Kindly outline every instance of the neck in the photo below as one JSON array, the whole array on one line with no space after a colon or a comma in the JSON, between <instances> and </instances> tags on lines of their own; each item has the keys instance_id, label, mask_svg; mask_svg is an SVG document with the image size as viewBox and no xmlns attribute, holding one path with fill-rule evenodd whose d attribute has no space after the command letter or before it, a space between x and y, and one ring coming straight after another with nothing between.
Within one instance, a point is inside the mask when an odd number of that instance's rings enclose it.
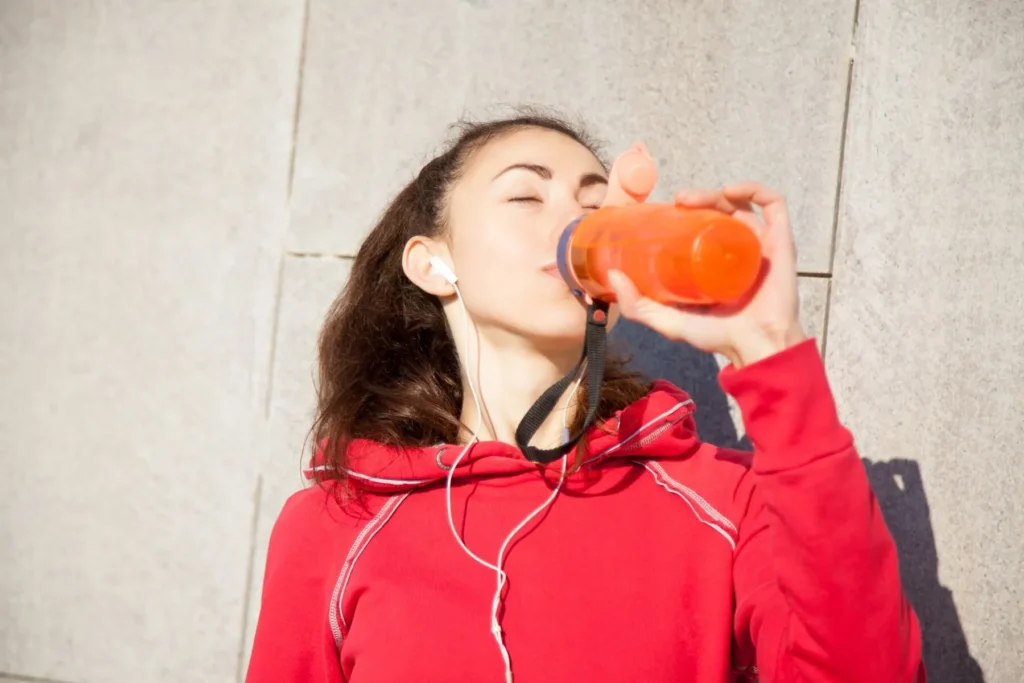
<instances>
[{"instance_id":1,"label":"neck","mask_svg":"<svg viewBox=\"0 0 1024 683\"><path fill-rule=\"evenodd\" d=\"M463 402L460 420L465 427L464 440L468 442L475 430L479 441L492 440L515 445L515 432L521 420L540 395L558 381L578 363L580 352L579 348L548 354L523 344L521 340L495 339L483 331L471 339L469 352L459 344L459 351L463 369ZM572 396L574 385L570 384L531 441L531 445L549 449L562 443L563 422L572 423L578 398ZM468 382L471 377L482 405L478 406Z\"/></svg>"}]
</instances>

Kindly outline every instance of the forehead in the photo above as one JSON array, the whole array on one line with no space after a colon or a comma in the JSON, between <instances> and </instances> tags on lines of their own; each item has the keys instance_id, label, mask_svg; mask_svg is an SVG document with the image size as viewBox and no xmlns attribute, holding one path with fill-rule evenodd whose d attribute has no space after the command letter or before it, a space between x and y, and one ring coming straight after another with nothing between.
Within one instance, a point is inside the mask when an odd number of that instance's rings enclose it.
<instances>
[{"instance_id":1,"label":"forehead","mask_svg":"<svg viewBox=\"0 0 1024 683\"><path fill-rule=\"evenodd\" d=\"M466 175L483 176L488 181L511 164L526 163L547 166L556 176L564 174L576 176L585 173L603 173L605 169L602 164L588 148L565 135L554 131L536 128L528 128L502 136L488 143L473 156L466 170Z\"/></svg>"}]
</instances>

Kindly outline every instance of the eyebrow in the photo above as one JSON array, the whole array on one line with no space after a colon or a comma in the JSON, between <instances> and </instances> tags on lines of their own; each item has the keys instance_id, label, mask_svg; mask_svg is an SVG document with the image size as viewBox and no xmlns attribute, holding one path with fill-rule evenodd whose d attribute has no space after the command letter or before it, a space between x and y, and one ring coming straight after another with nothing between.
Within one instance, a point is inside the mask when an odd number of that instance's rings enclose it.
<instances>
[{"instance_id":1,"label":"eyebrow","mask_svg":"<svg viewBox=\"0 0 1024 683\"><path fill-rule=\"evenodd\" d=\"M527 170L536 174L545 180L550 180L553 176L551 169L543 165L526 163L517 163L509 166L496 175L492 182L501 176L510 171L517 169ZM608 183L607 178L601 174L597 173L586 173L581 176L580 181L580 189L595 185Z\"/></svg>"}]
</instances>

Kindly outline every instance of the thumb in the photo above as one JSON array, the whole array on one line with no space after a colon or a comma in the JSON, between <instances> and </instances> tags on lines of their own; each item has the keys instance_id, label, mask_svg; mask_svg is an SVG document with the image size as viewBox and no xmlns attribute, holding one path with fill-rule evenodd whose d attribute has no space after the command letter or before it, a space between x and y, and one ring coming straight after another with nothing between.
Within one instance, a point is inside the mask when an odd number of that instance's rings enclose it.
<instances>
[{"instance_id":1,"label":"thumb","mask_svg":"<svg viewBox=\"0 0 1024 683\"><path fill-rule=\"evenodd\" d=\"M603 204L605 206L618 206L644 202L653 190L657 180L657 170L653 159L643 143L638 143L621 154L614 162L610 173L607 196Z\"/></svg>"}]
</instances>

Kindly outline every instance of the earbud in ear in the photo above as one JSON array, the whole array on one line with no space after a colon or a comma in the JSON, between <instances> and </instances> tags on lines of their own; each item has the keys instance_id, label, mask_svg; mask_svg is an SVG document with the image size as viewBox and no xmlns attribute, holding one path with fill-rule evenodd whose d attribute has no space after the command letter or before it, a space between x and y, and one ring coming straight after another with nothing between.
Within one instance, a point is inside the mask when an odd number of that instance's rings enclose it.
<instances>
[{"instance_id":1,"label":"earbud in ear","mask_svg":"<svg viewBox=\"0 0 1024 683\"><path fill-rule=\"evenodd\" d=\"M430 268L430 273L442 276L450 285L455 285L457 281L457 278L455 274L442 259L436 256L432 256L429 260Z\"/></svg>"}]
</instances>

